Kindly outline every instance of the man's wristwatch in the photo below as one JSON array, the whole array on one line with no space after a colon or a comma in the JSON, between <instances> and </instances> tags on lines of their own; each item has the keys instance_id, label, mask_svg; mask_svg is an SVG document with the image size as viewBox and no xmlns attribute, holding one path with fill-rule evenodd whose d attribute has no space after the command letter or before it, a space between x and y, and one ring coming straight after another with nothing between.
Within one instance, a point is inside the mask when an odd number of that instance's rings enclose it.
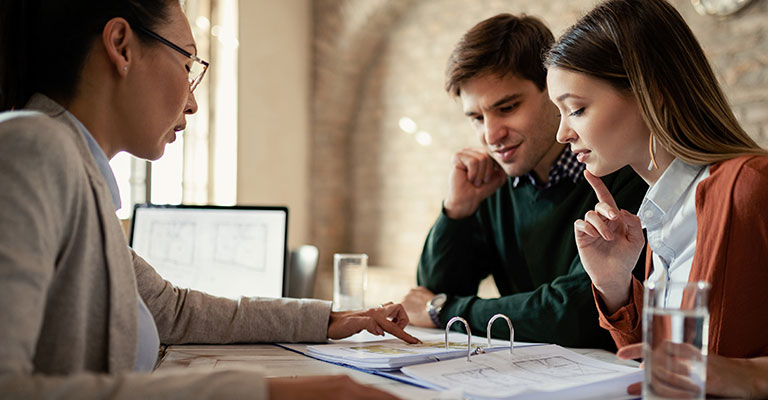
<instances>
[{"instance_id":1,"label":"man's wristwatch","mask_svg":"<svg viewBox=\"0 0 768 400\"><path fill-rule=\"evenodd\" d=\"M443 326L440 320L439 315L444 305L447 300L447 294L441 293L436 295L430 300L426 304L426 310L429 316L432 321L437 327L442 328Z\"/></svg>"}]
</instances>

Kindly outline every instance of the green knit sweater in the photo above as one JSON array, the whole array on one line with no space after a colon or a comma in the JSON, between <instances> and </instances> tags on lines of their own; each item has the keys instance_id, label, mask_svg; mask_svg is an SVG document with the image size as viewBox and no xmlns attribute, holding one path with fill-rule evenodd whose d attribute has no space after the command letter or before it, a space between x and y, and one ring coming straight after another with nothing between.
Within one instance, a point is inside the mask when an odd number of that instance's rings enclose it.
<instances>
[{"instance_id":1,"label":"green knit sweater","mask_svg":"<svg viewBox=\"0 0 768 400\"><path fill-rule=\"evenodd\" d=\"M486 323L494 313L504 313L512 320L515 331L515 340L560 344L564 346L615 349L612 338L598 325L598 316L591 289L591 282L579 259L572 224L597 204L596 195L583 177L577 182L566 179L547 189L538 189L526 179L521 179L517 188L513 188L511 178L491 196L482 202L474 216L458 220L451 219L441 213L428 235L418 266L418 284L436 293L445 293L450 295L439 316L443 325L453 316L461 316L469 321L473 334L486 335ZM621 208L636 213L648 186L628 167L602 178ZM476 296L479 283L489 275L493 276L501 297L492 299L481 299ZM492 329L492 336L509 339L509 331L504 321L496 321ZM644 257L640 257L635 272L642 278ZM453 324L458 330L465 330L458 324Z\"/></svg>"}]
</instances>

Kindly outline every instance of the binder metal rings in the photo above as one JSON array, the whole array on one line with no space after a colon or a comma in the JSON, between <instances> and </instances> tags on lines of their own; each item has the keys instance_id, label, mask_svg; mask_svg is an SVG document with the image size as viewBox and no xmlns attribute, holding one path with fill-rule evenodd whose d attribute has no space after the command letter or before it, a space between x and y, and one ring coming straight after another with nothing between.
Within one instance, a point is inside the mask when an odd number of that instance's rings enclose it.
<instances>
[{"instance_id":1,"label":"binder metal rings","mask_svg":"<svg viewBox=\"0 0 768 400\"><path fill-rule=\"evenodd\" d=\"M447 351L449 348L449 334L450 328L454 322L459 321L463 323L467 333L467 361L471 363L470 355L472 354L471 343L471 336L472 338L471 330L468 323L463 317L455 316L448 321L445 330L445 347ZM514 329L511 320L506 315L499 313L492 316L487 325L487 332L488 346L492 347L491 334L491 328L496 319L503 318L508 324L510 332L510 353L512 353L514 348ZM485 352L479 347L476 352L481 353Z\"/></svg>"}]
</instances>

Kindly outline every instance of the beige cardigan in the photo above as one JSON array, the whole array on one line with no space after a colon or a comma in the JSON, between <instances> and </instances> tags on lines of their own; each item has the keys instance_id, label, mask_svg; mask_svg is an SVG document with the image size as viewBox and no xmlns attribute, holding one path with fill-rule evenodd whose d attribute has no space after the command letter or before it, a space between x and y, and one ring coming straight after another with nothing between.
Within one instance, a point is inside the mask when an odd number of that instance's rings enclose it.
<instances>
[{"instance_id":1,"label":"beige cardigan","mask_svg":"<svg viewBox=\"0 0 768 400\"><path fill-rule=\"evenodd\" d=\"M0 393L2 398L169 398L198 399L221 398L267 398L264 379L254 372L238 371L174 374L132 372L137 345L137 289L154 317L162 344L295 341L325 341L331 303L317 300L243 298L237 301L213 297L196 291L178 289L162 279L146 262L130 250L116 216L108 188L74 122L56 102L37 94L28 105L27 110L0 114Z\"/></svg>"}]
</instances>

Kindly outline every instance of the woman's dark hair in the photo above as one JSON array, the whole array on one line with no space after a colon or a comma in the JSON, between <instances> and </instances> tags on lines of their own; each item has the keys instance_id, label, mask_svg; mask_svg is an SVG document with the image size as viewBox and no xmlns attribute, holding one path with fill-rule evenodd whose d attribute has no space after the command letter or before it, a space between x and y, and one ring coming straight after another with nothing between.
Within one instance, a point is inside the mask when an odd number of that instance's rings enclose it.
<instances>
[{"instance_id":1,"label":"woman's dark hair","mask_svg":"<svg viewBox=\"0 0 768 400\"><path fill-rule=\"evenodd\" d=\"M151 29L168 20L170 6L179 0L0 0L0 111L23 107L34 92L39 92L63 101L71 99L80 80L84 61L94 42L110 19L121 16L132 25ZM149 40L140 31L136 31L142 40Z\"/></svg>"},{"instance_id":2,"label":"woman's dark hair","mask_svg":"<svg viewBox=\"0 0 768 400\"><path fill-rule=\"evenodd\" d=\"M767 154L741 127L733 114L703 51L691 30L674 7L664 0L609 0L600 4L567 30L554 44L545 57L545 65L582 73L607 82L617 89L634 96L640 106L645 122L661 144L676 157L690 164L701 165L729 159L743 154Z\"/></svg>"},{"instance_id":3,"label":"woman's dark hair","mask_svg":"<svg viewBox=\"0 0 768 400\"><path fill-rule=\"evenodd\" d=\"M541 62L542 53L546 51L554 40L553 35L543 22L537 18L525 15L500 14L480 22L464 34L452 52L447 62L445 88L447 92L455 96L460 96L461 85L474 78L486 74L493 74L503 77L513 74L531 81L542 91L546 86L546 70Z\"/></svg>"}]
</instances>

